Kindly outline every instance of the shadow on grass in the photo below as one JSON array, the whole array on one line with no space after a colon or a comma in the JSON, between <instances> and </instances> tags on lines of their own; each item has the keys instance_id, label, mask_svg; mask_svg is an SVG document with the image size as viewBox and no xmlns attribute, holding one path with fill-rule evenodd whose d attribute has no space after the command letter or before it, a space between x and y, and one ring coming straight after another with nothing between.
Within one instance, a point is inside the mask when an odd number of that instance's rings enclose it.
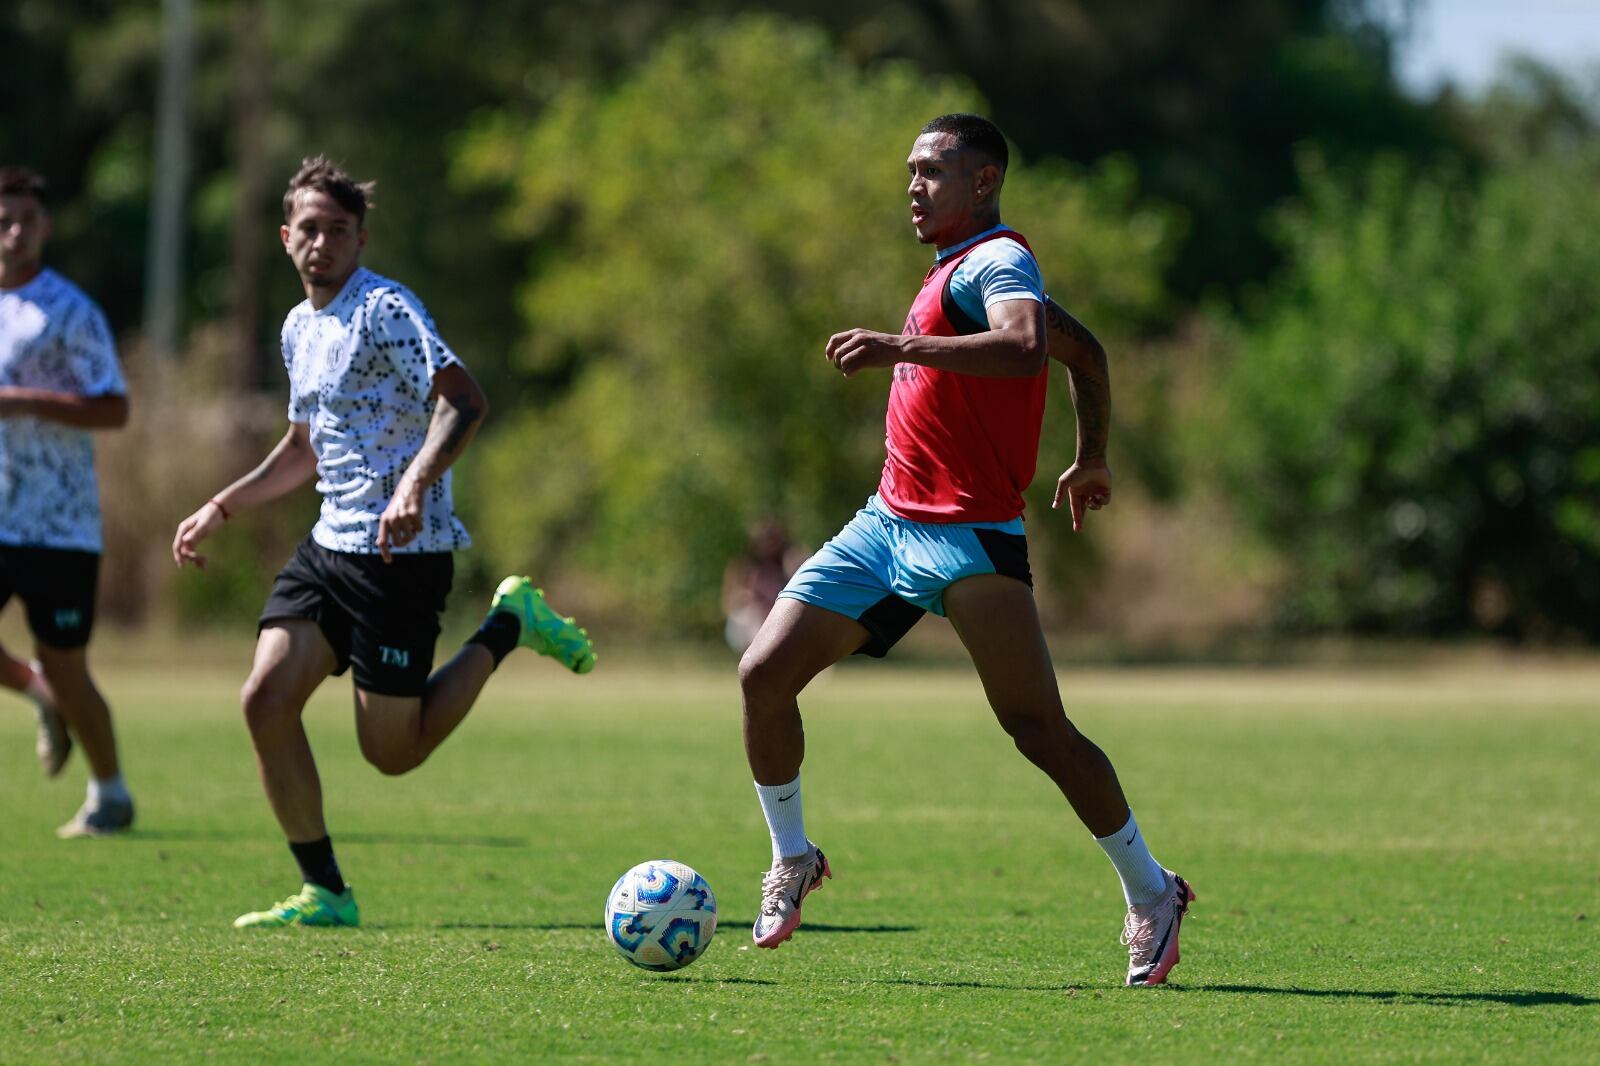
<instances>
[{"instance_id":1,"label":"shadow on grass","mask_svg":"<svg viewBox=\"0 0 1600 1066\"><path fill-rule=\"evenodd\" d=\"M925 980L909 978L868 979L859 983L942 989L970 989L1041 992L1062 992L1091 990L1082 985L1065 984L1034 985L996 982L954 980Z\"/></svg>"},{"instance_id":2,"label":"shadow on grass","mask_svg":"<svg viewBox=\"0 0 1600 1066\"><path fill-rule=\"evenodd\" d=\"M1185 987L1196 991L1297 996L1315 998L1343 998L1394 1001L1416 1000L1424 1002L1454 1004L1493 1003L1522 1007L1555 1005L1574 1006L1600 1006L1600 998L1573 993L1545 991L1456 992L1380 990L1326 989L1248 985L1218 984L1214 985L1189 985Z\"/></svg>"},{"instance_id":3,"label":"shadow on grass","mask_svg":"<svg viewBox=\"0 0 1600 1066\"><path fill-rule=\"evenodd\" d=\"M453 834L344 832L338 835L337 844L468 847L477 848L523 848L531 846L528 838ZM160 842L181 841L234 842L267 841L273 838L255 833L242 833L224 830L178 829L151 829L135 828L117 836L123 840Z\"/></svg>"},{"instance_id":4,"label":"shadow on grass","mask_svg":"<svg viewBox=\"0 0 1600 1066\"><path fill-rule=\"evenodd\" d=\"M428 928L450 930L532 930L555 931L566 930L603 929L603 923L597 920L590 922L444 922L427 926ZM800 928L806 933L896 933L917 931L917 927L877 925L873 926L855 926L806 923ZM719 924L719 928L725 929L749 925L749 921L733 920Z\"/></svg>"},{"instance_id":5,"label":"shadow on grass","mask_svg":"<svg viewBox=\"0 0 1600 1066\"><path fill-rule=\"evenodd\" d=\"M600 920L583 922L441 922L418 927L442 930L524 930L547 931L585 930L603 931L604 925ZM405 928L405 926L395 925L389 928Z\"/></svg>"},{"instance_id":6,"label":"shadow on grass","mask_svg":"<svg viewBox=\"0 0 1600 1066\"><path fill-rule=\"evenodd\" d=\"M1567 1006L1600 1006L1600 998L1575 993L1543 991L1463 992L1333 989L1321 989L1227 984L1195 985L1178 982L1169 987L1172 992L1190 991L1295 996L1318 998L1457 1004L1491 1003L1522 1007L1558 1005ZM1079 984L1031 984L962 980L926 980L910 978L867 979L860 983L944 989L970 989L1041 992L1095 991L1094 986Z\"/></svg>"},{"instance_id":7,"label":"shadow on grass","mask_svg":"<svg viewBox=\"0 0 1600 1066\"><path fill-rule=\"evenodd\" d=\"M654 979L663 982L714 985L756 985L774 986L780 983L769 979L731 977L727 978L709 977L692 977L674 973L657 975Z\"/></svg>"},{"instance_id":8,"label":"shadow on grass","mask_svg":"<svg viewBox=\"0 0 1600 1066\"><path fill-rule=\"evenodd\" d=\"M806 922L798 928L797 933L843 934L865 934L910 933L920 931L920 927L897 925L844 925ZM751 926L754 919L730 918L723 922L719 922L719 927L730 926Z\"/></svg>"}]
</instances>

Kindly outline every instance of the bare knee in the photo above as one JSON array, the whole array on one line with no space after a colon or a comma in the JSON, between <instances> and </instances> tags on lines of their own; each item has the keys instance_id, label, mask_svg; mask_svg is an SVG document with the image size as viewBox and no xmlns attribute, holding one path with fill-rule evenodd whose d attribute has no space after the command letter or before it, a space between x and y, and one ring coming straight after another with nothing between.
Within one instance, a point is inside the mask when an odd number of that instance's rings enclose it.
<instances>
[{"instance_id":1,"label":"bare knee","mask_svg":"<svg viewBox=\"0 0 1600 1066\"><path fill-rule=\"evenodd\" d=\"M387 778L397 778L404 773L409 773L422 765L422 761L409 752L385 751L367 751L362 748L362 753L376 770Z\"/></svg>"},{"instance_id":2,"label":"bare knee","mask_svg":"<svg viewBox=\"0 0 1600 1066\"><path fill-rule=\"evenodd\" d=\"M803 686L774 659L752 648L741 659L739 677L746 715L760 714L770 710L790 707Z\"/></svg>"},{"instance_id":3,"label":"bare knee","mask_svg":"<svg viewBox=\"0 0 1600 1066\"><path fill-rule=\"evenodd\" d=\"M1071 758L1080 753L1089 742L1061 712L1047 714L1012 712L997 709L999 720L1021 754L1036 764L1043 764L1065 757Z\"/></svg>"},{"instance_id":4,"label":"bare knee","mask_svg":"<svg viewBox=\"0 0 1600 1066\"><path fill-rule=\"evenodd\" d=\"M253 737L269 736L297 720L303 708L293 694L269 677L253 675L241 687L240 702L246 723Z\"/></svg>"},{"instance_id":5,"label":"bare knee","mask_svg":"<svg viewBox=\"0 0 1600 1066\"><path fill-rule=\"evenodd\" d=\"M419 758L414 752L404 751L385 746L361 744L362 754L373 767L386 776L398 776L403 775L420 766L426 756Z\"/></svg>"}]
</instances>

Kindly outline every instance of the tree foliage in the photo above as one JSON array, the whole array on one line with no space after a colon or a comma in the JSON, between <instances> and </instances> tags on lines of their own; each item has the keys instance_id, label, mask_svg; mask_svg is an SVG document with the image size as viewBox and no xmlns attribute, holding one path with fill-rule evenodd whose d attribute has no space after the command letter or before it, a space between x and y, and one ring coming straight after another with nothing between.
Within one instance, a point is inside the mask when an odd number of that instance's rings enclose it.
<instances>
[{"instance_id":1,"label":"tree foliage","mask_svg":"<svg viewBox=\"0 0 1600 1066\"><path fill-rule=\"evenodd\" d=\"M517 357L530 372L569 382L545 404L532 395L485 449L484 482L519 486L480 519L480 540L505 567L577 566L642 615L713 622L721 570L754 519L775 514L812 545L833 532L873 488L881 461L887 377L874 373L844 382L821 355L829 334L857 325L897 332L929 260L908 227L904 158L922 123L937 113L983 106L969 87L925 77L904 63L861 70L838 57L820 32L762 17L694 27L673 35L625 82L608 91L572 85L530 126L507 114L486 116L463 145L461 167L467 179L510 184L506 225L538 247L521 294L528 336ZM1113 332L1151 313L1162 299L1159 272L1168 231L1163 216L1134 207L1128 175L1114 168L1089 177L1018 164L1007 179L1005 217L1034 240L1049 282L1061 298ZM1056 444L1044 464L1070 462L1072 426L1061 385L1055 402Z\"/></svg>"},{"instance_id":2,"label":"tree foliage","mask_svg":"<svg viewBox=\"0 0 1600 1066\"><path fill-rule=\"evenodd\" d=\"M1593 196L1600 159L1590 150L1523 160L1475 181L1449 170L1419 173L1398 160L1384 161L1353 182L1309 165L1307 200L1283 226L1290 264L1221 389L1234 497L1293 571L1283 604L1290 620L1303 625L1445 633L1479 628L1519 635L1600 634L1600 324L1592 280L1600 269L1600 205Z\"/></svg>"}]
</instances>

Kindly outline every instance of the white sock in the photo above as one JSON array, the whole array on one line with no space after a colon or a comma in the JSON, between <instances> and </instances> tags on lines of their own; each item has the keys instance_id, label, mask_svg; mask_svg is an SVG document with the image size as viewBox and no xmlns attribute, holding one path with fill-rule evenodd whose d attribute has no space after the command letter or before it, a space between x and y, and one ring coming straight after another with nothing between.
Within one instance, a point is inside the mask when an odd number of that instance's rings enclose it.
<instances>
[{"instance_id":1,"label":"white sock","mask_svg":"<svg viewBox=\"0 0 1600 1066\"><path fill-rule=\"evenodd\" d=\"M89 778L87 790L87 799L90 804L96 806L106 801L129 802L131 797L121 772L105 779Z\"/></svg>"},{"instance_id":2,"label":"white sock","mask_svg":"<svg viewBox=\"0 0 1600 1066\"><path fill-rule=\"evenodd\" d=\"M800 791L800 779L798 775L793 781L783 785L754 784L771 834L774 863L784 858L792 858L806 854L810 845L804 832Z\"/></svg>"},{"instance_id":3,"label":"white sock","mask_svg":"<svg viewBox=\"0 0 1600 1066\"><path fill-rule=\"evenodd\" d=\"M1144 906L1155 902L1163 896L1168 888L1166 872L1151 854L1130 809L1126 825L1116 833L1096 840L1113 864L1121 880L1126 902L1130 906Z\"/></svg>"}]
</instances>

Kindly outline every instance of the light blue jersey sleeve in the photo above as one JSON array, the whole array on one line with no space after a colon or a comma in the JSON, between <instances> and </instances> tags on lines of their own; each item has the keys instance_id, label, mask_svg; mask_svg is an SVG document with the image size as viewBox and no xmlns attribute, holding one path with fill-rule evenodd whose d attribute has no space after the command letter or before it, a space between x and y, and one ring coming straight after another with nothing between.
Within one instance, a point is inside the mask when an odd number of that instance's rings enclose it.
<instances>
[{"instance_id":1,"label":"light blue jersey sleeve","mask_svg":"<svg viewBox=\"0 0 1600 1066\"><path fill-rule=\"evenodd\" d=\"M1015 240L1002 238L987 241L972 251L958 266L951 277L949 290L958 307L976 322L988 323L987 308L1008 300L1027 299L1042 303L1044 295L1038 265L1030 252Z\"/></svg>"}]
</instances>

